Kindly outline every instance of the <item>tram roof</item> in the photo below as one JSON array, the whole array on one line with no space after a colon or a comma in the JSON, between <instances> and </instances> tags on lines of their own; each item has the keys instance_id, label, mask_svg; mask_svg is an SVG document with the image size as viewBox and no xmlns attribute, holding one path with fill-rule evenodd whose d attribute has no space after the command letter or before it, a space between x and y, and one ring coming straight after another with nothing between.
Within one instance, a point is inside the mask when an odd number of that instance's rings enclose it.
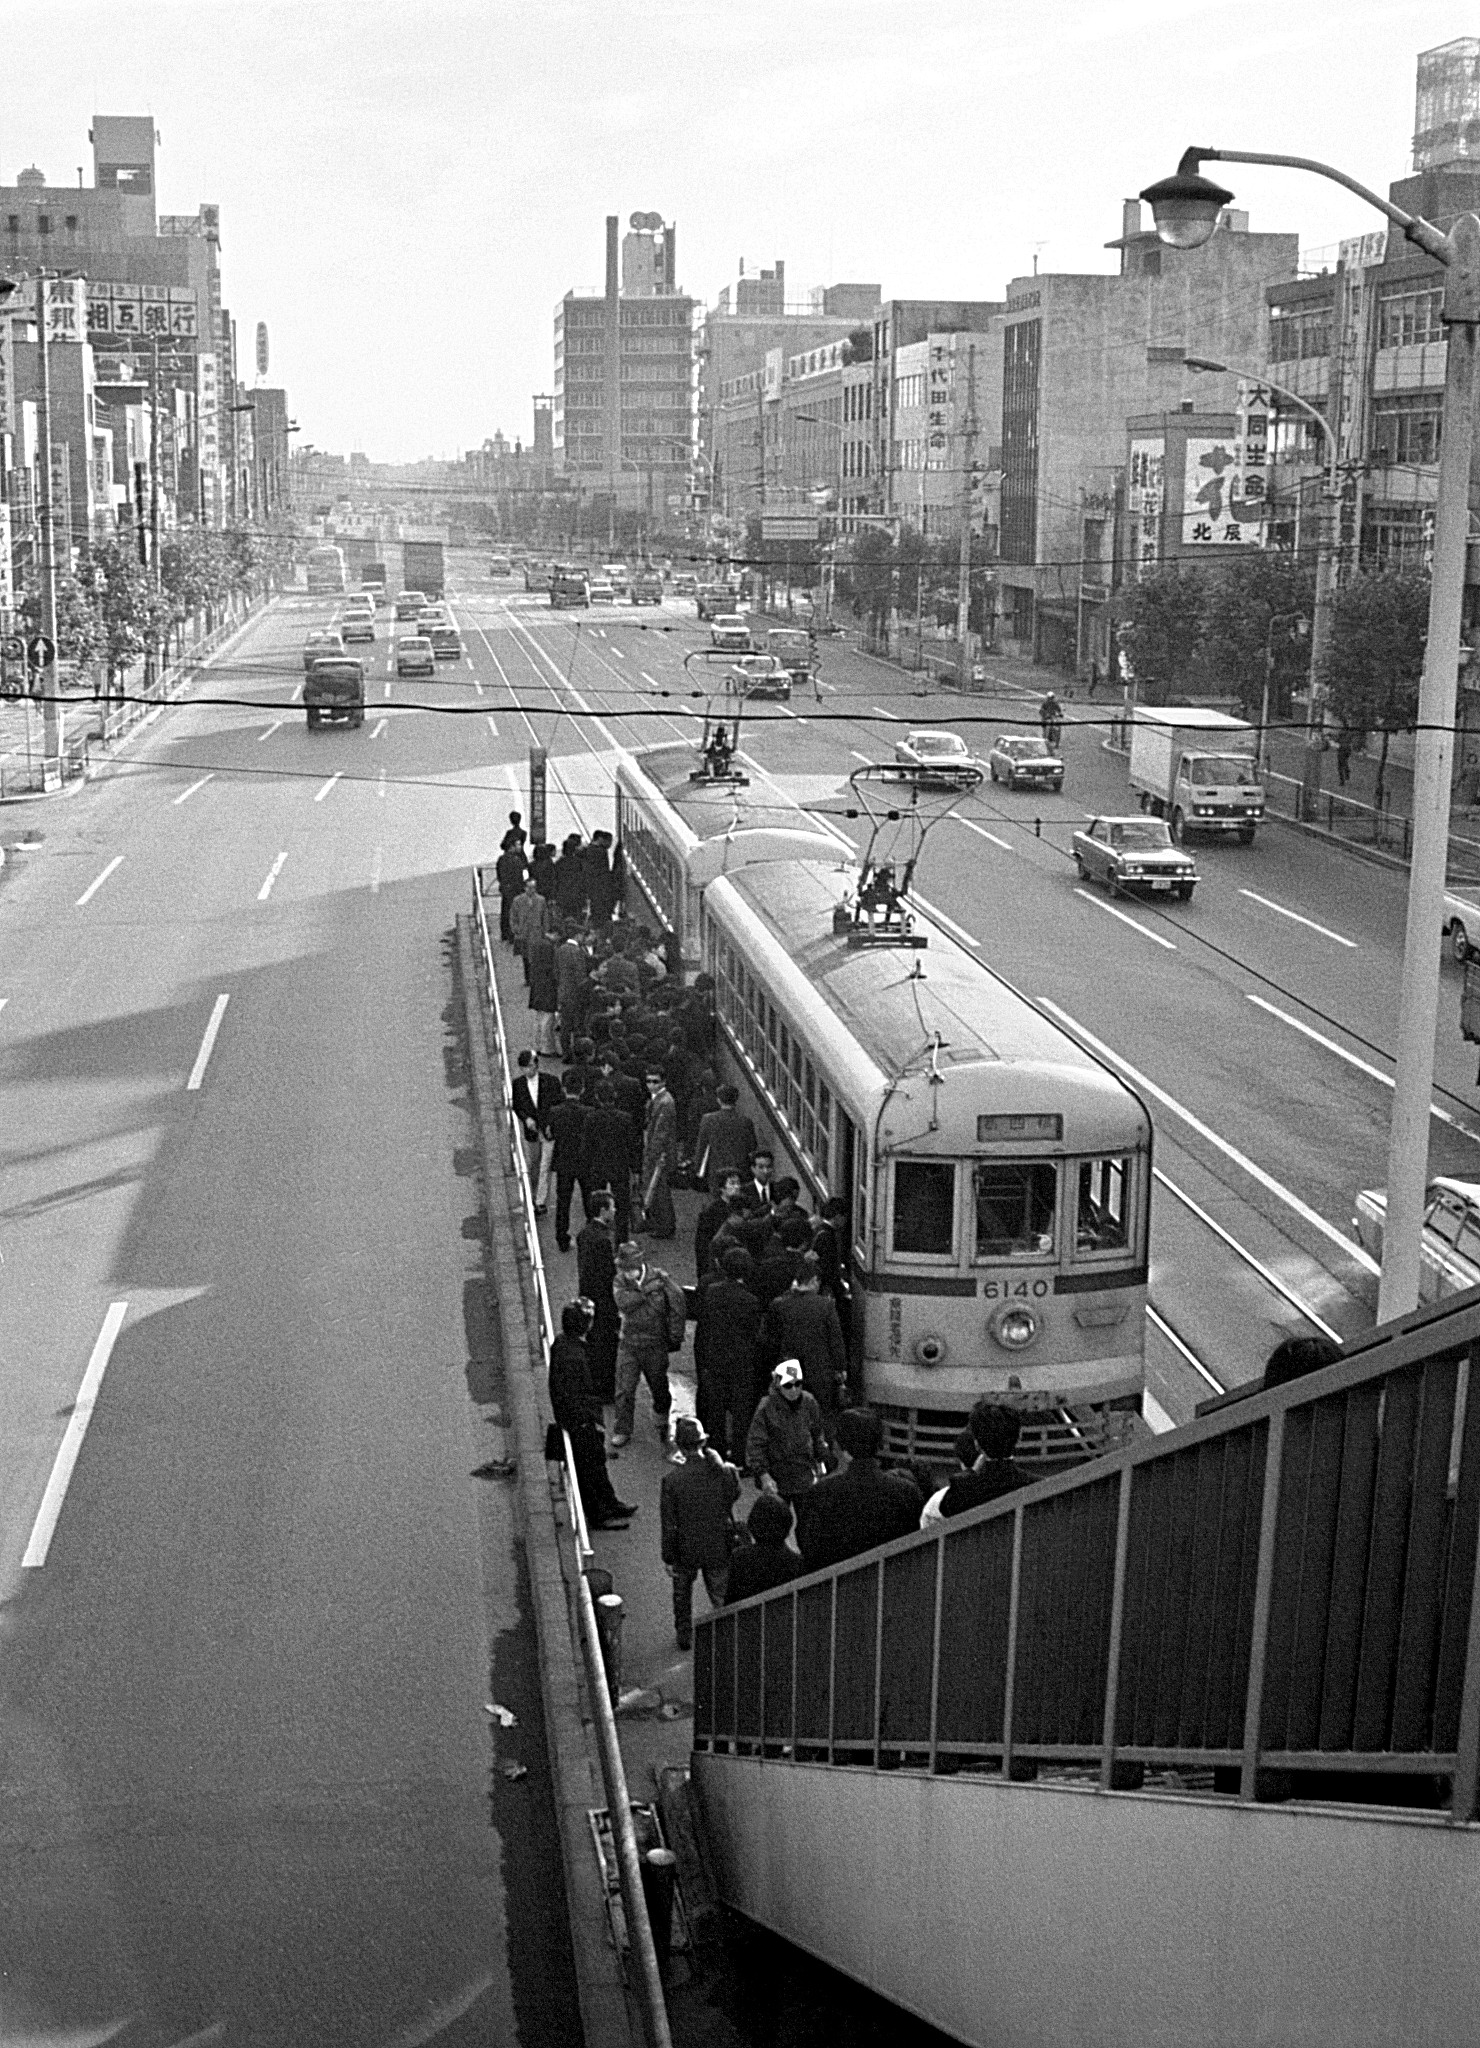
<instances>
[{"instance_id":1,"label":"tram roof","mask_svg":"<svg viewBox=\"0 0 1480 2048\"><path fill-rule=\"evenodd\" d=\"M933 925L925 950L887 946L854 948L832 930L832 913L848 887L848 877L817 861L755 866L727 878L724 884L753 913L790 965L775 962L794 1000L805 1004L814 990L885 1079L927 1066L930 1043L938 1031L942 1045L934 1063L939 1070L1000 1064L1019 1070L1036 1104L1041 1100L1039 1077L1052 1069L1061 1085L1070 1080L1085 1109L1095 1096L1122 1118L1134 1093L1007 982Z\"/></svg>"},{"instance_id":2,"label":"tram roof","mask_svg":"<svg viewBox=\"0 0 1480 2048\"><path fill-rule=\"evenodd\" d=\"M748 830L782 830L792 832L814 826L814 821L792 801L768 785L762 770L754 768L748 786L737 790L729 783L693 782L690 778L701 756L693 742L676 742L640 751L633 756L633 765L646 776L681 822L701 842L719 838L739 826ZM845 842L839 840L839 857L857 858ZM741 756L736 757L744 769L752 766Z\"/></svg>"}]
</instances>

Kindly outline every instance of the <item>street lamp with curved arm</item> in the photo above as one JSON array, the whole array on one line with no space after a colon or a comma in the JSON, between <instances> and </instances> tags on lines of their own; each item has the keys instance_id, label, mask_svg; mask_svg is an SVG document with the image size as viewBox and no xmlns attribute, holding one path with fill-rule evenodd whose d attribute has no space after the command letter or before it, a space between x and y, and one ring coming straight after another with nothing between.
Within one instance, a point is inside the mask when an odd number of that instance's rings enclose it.
<instances>
[{"instance_id":1,"label":"street lamp with curved arm","mask_svg":"<svg viewBox=\"0 0 1480 2048\"><path fill-rule=\"evenodd\" d=\"M1462 214L1447 233L1402 209L1330 165L1305 157L1193 147L1183 153L1176 175L1144 189L1160 239L1174 247L1194 249L1212 238L1221 210L1234 196L1200 175L1203 161L1239 162L1307 170L1359 195L1400 228L1405 238L1444 266L1447 273L1442 321L1447 330L1446 368L1428 625L1414 749L1412 854L1398 1024L1378 1316L1381 1322L1410 1313L1417 1305L1432 1096L1445 875L1448 849L1453 755L1480 331L1480 217Z\"/></svg>"}]
</instances>

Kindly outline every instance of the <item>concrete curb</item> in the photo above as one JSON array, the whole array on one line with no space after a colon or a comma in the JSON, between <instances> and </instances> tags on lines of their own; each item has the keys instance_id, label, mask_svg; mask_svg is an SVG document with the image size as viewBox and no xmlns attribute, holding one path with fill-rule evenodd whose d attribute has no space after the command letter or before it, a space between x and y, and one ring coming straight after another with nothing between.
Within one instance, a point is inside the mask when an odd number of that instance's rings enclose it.
<instances>
[{"instance_id":1,"label":"concrete curb","mask_svg":"<svg viewBox=\"0 0 1480 2048\"><path fill-rule=\"evenodd\" d=\"M642 2032L631 2007L619 1960L610 1941L606 1902L589 1833L588 1811L606 1804L599 1771L593 1760L568 1573L574 1569L551 1498L544 1462L545 1412L539 1395L543 1359L533 1298L517 1250L520 1240L503 1162L508 1151L487 1043L471 918L457 918L458 957L469 1046L469 1067L489 1230L489 1259L501 1341L506 1419L517 1469L517 1497L535 1620L540 1678L570 1917L572 1949L586 2048L637 2048Z\"/></svg>"}]
</instances>

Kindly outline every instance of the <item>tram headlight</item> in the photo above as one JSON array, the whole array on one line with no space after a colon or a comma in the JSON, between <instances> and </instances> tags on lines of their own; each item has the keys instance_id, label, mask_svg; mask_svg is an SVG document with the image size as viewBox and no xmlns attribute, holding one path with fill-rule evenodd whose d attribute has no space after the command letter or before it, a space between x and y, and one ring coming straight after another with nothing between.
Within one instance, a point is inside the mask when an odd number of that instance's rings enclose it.
<instances>
[{"instance_id":1,"label":"tram headlight","mask_svg":"<svg viewBox=\"0 0 1480 2048\"><path fill-rule=\"evenodd\" d=\"M1032 1308L1022 1302L1014 1301L1001 1304L989 1319L988 1330L994 1341L1009 1351L1021 1351L1033 1342L1038 1332L1038 1319Z\"/></svg>"},{"instance_id":2,"label":"tram headlight","mask_svg":"<svg viewBox=\"0 0 1480 2048\"><path fill-rule=\"evenodd\" d=\"M945 1363L948 1351L946 1338L930 1332L918 1338L913 1346L915 1359L923 1367L934 1367Z\"/></svg>"}]
</instances>

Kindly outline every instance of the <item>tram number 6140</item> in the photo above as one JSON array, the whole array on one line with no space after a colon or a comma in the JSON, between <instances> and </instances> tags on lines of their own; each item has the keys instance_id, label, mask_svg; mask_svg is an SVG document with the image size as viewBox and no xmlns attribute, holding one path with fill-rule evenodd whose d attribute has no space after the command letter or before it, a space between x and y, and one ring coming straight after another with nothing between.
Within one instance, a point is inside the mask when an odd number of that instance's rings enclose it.
<instances>
[{"instance_id":1,"label":"tram number 6140","mask_svg":"<svg viewBox=\"0 0 1480 2048\"><path fill-rule=\"evenodd\" d=\"M1009 1278L998 1281L986 1281L983 1285L983 1298L990 1300L1013 1298L1042 1298L1050 1293L1050 1282L1045 1278L1013 1280Z\"/></svg>"}]
</instances>

